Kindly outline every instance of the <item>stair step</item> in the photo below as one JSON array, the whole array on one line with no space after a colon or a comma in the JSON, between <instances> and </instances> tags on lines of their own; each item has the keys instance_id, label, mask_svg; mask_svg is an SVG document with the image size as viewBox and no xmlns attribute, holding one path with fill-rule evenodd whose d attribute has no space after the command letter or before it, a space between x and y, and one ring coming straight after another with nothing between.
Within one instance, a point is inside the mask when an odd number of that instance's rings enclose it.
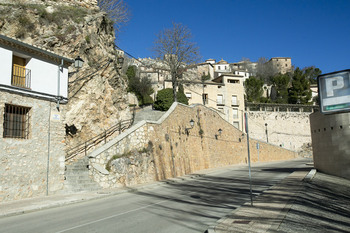
<instances>
[{"instance_id":1,"label":"stair step","mask_svg":"<svg viewBox=\"0 0 350 233\"><path fill-rule=\"evenodd\" d=\"M101 189L100 185L96 182L91 179L89 175L88 163L88 159L84 158L75 162L72 164L66 166L65 176L65 180L64 184L66 193L67 192L74 192L95 191Z\"/></svg>"}]
</instances>

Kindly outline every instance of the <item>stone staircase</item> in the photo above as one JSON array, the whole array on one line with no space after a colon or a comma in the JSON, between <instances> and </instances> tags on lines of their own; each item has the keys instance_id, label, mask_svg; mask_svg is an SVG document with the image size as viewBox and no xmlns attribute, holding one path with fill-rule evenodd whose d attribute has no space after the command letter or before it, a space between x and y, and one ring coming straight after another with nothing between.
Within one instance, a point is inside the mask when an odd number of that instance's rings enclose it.
<instances>
[{"instance_id":1,"label":"stone staircase","mask_svg":"<svg viewBox=\"0 0 350 233\"><path fill-rule=\"evenodd\" d=\"M147 106L137 111L135 115L134 124L135 124L143 120L147 120L156 121L162 117L166 112L159 111L155 110L152 109L152 106Z\"/></svg>"},{"instance_id":2,"label":"stone staircase","mask_svg":"<svg viewBox=\"0 0 350 233\"><path fill-rule=\"evenodd\" d=\"M68 165L66 165L65 177L64 188L64 192L68 192L73 193L78 192L91 191L100 190L101 188L98 184L98 183L94 181L89 177L88 159L87 157L77 161L72 164Z\"/></svg>"}]
</instances>

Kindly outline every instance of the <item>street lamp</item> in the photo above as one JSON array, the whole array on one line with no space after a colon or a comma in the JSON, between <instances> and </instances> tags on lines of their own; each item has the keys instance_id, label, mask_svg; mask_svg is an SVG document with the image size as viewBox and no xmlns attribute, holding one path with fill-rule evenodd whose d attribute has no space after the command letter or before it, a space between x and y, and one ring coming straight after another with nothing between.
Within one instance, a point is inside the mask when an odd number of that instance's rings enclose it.
<instances>
[{"instance_id":1,"label":"street lamp","mask_svg":"<svg viewBox=\"0 0 350 233\"><path fill-rule=\"evenodd\" d=\"M219 127L218 134L215 134L215 138L218 139L218 136L221 136L223 130L220 128Z\"/></svg>"},{"instance_id":2,"label":"street lamp","mask_svg":"<svg viewBox=\"0 0 350 233\"><path fill-rule=\"evenodd\" d=\"M265 128L266 126L265 130L267 143L268 143L268 134L267 125L269 124L265 123Z\"/></svg>"},{"instance_id":3,"label":"street lamp","mask_svg":"<svg viewBox=\"0 0 350 233\"><path fill-rule=\"evenodd\" d=\"M74 64L75 68L82 68L83 64L84 64L84 60L80 58L80 57L79 55L76 59L75 57Z\"/></svg>"},{"instance_id":4,"label":"street lamp","mask_svg":"<svg viewBox=\"0 0 350 233\"><path fill-rule=\"evenodd\" d=\"M194 121L192 118L190 121L190 126L192 127L188 128L185 128L185 131L188 136L189 134L189 130L193 128L194 126Z\"/></svg>"}]
</instances>

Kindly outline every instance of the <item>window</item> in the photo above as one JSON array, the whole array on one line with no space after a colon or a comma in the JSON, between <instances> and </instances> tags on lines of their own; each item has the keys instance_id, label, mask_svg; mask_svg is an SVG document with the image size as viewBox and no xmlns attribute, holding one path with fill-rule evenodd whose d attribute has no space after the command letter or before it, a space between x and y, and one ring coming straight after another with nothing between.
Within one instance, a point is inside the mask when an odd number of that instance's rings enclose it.
<instances>
[{"instance_id":1,"label":"window","mask_svg":"<svg viewBox=\"0 0 350 233\"><path fill-rule=\"evenodd\" d=\"M285 64L286 67L288 67L288 64Z\"/></svg>"},{"instance_id":2,"label":"window","mask_svg":"<svg viewBox=\"0 0 350 233\"><path fill-rule=\"evenodd\" d=\"M25 88L30 88L30 84L31 72L30 70L25 68L26 63L26 59L24 58L13 55L12 64L13 62L12 77L11 84L14 86Z\"/></svg>"},{"instance_id":3,"label":"window","mask_svg":"<svg viewBox=\"0 0 350 233\"><path fill-rule=\"evenodd\" d=\"M208 94L204 94L202 95L203 101L206 105L207 103L208 105Z\"/></svg>"},{"instance_id":4,"label":"window","mask_svg":"<svg viewBox=\"0 0 350 233\"><path fill-rule=\"evenodd\" d=\"M4 121L4 128L3 137L6 138L17 138L28 139L29 133L29 114L30 108L26 107L5 104Z\"/></svg>"},{"instance_id":5,"label":"window","mask_svg":"<svg viewBox=\"0 0 350 233\"><path fill-rule=\"evenodd\" d=\"M234 83L239 84L239 80L234 80L230 79L229 78L228 83Z\"/></svg>"},{"instance_id":6,"label":"window","mask_svg":"<svg viewBox=\"0 0 350 233\"><path fill-rule=\"evenodd\" d=\"M235 106L239 105L238 100L236 95L232 95L232 100L231 105Z\"/></svg>"},{"instance_id":7,"label":"window","mask_svg":"<svg viewBox=\"0 0 350 233\"><path fill-rule=\"evenodd\" d=\"M218 110L223 113L224 113L224 108L222 107L218 107Z\"/></svg>"},{"instance_id":8,"label":"window","mask_svg":"<svg viewBox=\"0 0 350 233\"><path fill-rule=\"evenodd\" d=\"M217 105L224 105L224 101L223 96L222 94L218 94L217 97Z\"/></svg>"},{"instance_id":9,"label":"window","mask_svg":"<svg viewBox=\"0 0 350 233\"><path fill-rule=\"evenodd\" d=\"M220 70L220 66L218 66L218 70Z\"/></svg>"},{"instance_id":10,"label":"window","mask_svg":"<svg viewBox=\"0 0 350 233\"><path fill-rule=\"evenodd\" d=\"M192 98L192 94L190 92L186 92L186 94L185 94L188 99L191 99Z\"/></svg>"},{"instance_id":11,"label":"window","mask_svg":"<svg viewBox=\"0 0 350 233\"><path fill-rule=\"evenodd\" d=\"M233 124L234 127L238 129L239 129L239 122L238 121L234 121Z\"/></svg>"},{"instance_id":12,"label":"window","mask_svg":"<svg viewBox=\"0 0 350 233\"><path fill-rule=\"evenodd\" d=\"M233 119L238 119L238 109L233 109Z\"/></svg>"}]
</instances>

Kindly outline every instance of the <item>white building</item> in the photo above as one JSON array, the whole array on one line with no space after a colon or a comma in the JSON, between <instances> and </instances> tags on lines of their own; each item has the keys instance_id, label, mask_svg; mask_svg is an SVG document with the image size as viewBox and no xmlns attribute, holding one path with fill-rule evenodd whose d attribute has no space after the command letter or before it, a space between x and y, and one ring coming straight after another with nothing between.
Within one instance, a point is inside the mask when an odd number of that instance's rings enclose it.
<instances>
[{"instance_id":1,"label":"white building","mask_svg":"<svg viewBox=\"0 0 350 233\"><path fill-rule=\"evenodd\" d=\"M0 153L0 202L53 193L63 188L65 161L64 143L65 135L64 114L68 96L68 67L74 62L72 60L22 42L0 35Z\"/></svg>"}]
</instances>

